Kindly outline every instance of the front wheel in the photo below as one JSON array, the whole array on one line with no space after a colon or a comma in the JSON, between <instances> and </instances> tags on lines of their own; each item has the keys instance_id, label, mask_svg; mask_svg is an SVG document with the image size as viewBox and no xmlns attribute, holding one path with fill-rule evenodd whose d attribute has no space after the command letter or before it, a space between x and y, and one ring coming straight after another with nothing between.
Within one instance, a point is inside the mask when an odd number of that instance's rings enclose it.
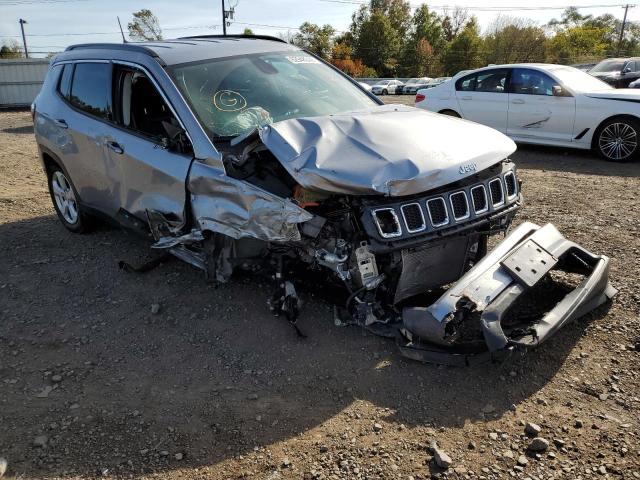
<instances>
[{"instance_id":1,"label":"front wheel","mask_svg":"<svg viewBox=\"0 0 640 480\"><path fill-rule=\"evenodd\" d=\"M609 161L624 162L632 160L638 156L640 136L640 127L637 121L625 118L619 118L610 120L601 126L596 136L595 143L595 148L602 158Z\"/></svg>"},{"instance_id":2,"label":"front wheel","mask_svg":"<svg viewBox=\"0 0 640 480\"><path fill-rule=\"evenodd\" d=\"M88 221L86 215L82 212L75 189L67 176L58 166L54 166L51 170L48 177L48 182L49 190L53 205L59 219L66 228L75 233L82 233L86 231L88 226Z\"/></svg>"},{"instance_id":3,"label":"front wheel","mask_svg":"<svg viewBox=\"0 0 640 480\"><path fill-rule=\"evenodd\" d=\"M386 89L382 91L382 95L388 95L388 91Z\"/></svg>"}]
</instances>

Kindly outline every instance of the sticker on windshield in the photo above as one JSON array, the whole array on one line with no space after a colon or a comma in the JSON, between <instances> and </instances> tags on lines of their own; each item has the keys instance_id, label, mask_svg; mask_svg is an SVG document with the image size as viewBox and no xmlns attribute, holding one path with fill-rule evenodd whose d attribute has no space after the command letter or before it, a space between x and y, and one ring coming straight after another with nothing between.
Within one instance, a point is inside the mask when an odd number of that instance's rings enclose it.
<instances>
[{"instance_id":1,"label":"sticker on windshield","mask_svg":"<svg viewBox=\"0 0 640 480\"><path fill-rule=\"evenodd\" d=\"M247 101L240 93L230 90L220 90L215 93L212 100L214 105L218 110L229 112L243 110L247 105Z\"/></svg>"},{"instance_id":2,"label":"sticker on windshield","mask_svg":"<svg viewBox=\"0 0 640 480\"><path fill-rule=\"evenodd\" d=\"M291 63L298 64L318 64L321 62L315 58L311 56L286 56L286 57Z\"/></svg>"}]
</instances>

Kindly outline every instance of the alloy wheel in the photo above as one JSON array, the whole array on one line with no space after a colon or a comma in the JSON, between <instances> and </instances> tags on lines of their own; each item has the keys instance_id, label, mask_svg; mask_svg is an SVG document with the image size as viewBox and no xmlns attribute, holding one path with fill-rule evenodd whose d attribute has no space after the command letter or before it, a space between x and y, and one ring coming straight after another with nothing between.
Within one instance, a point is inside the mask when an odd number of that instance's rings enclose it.
<instances>
[{"instance_id":1,"label":"alloy wheel","mask_svg":"<svg viewBox=\"0 0 640 480\"><path fill-rule=\"evenodd\" d=\"M619 122L611 124L604 128L599 137L599 148L603 155L613 160L623 160L633 155L637 148L638 144L638 135L635 129L630 124Z\"/></svg>"},{"instance_id":2,"label":"alloy wheel","mask_svg":"<svg viewBox=\"0 0 640 480\"><path fill-rule=\"evenodd\" d=\"M78 222L79 215L78 206L74 191L69 181L61 171L55 171L52 175L51 182L53 193L57 208L65 221L72 225Z\"/></svg>"}]
</instances>

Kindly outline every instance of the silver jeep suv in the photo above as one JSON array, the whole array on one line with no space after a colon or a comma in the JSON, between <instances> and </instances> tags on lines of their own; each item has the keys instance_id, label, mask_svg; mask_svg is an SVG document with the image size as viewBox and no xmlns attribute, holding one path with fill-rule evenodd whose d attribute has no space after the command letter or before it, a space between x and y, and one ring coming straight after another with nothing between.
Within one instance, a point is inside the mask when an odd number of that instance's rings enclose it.
<instances>
[{"instance_id":1,"label":"silver jeep suv","mask_svg":"<svg viewBox=\"0 0 640 480\"><path fill-rule=\"evenodd\" d=\"M93 218L104 217L153 239L152 248L181 259L204 271L209 281L226 282L237 268L265 274L275 280L271 309L295 324L299 306L296 285L308 284L328 295L335 306L337 324L358 324L380 334L397 337L402 353L415 359L464 364L480 352L493 356L539 343L565 323L612 297L614 291L607 282L608 258L592 254L565 239L551 226L522 225L486 257L488 236L507 231L522 200L515 166L508 158L517 147L509 138L488 127L399 105L384 105L350 78L312 54L271 37L209 36L143 43L74 45L53 59L44 85L33 105L35 132L54 207L63 226L74 232L88 231ZM554 307L536 317L506 319L506 313L519 297L560 268L579 273L587 280ZM427 307L424 298L449 283L453 286Z\"/></svg>"}]
</instances>

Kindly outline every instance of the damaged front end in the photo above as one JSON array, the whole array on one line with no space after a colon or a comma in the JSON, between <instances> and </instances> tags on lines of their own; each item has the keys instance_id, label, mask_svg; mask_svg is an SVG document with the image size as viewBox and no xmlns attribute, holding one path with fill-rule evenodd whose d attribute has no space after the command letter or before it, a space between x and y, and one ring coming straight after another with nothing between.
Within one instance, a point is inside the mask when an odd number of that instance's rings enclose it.
<instances>
[{"instance_id":1,"label":"damaged front end","mask_svg":"<svg viewBox=\"0 0 640 480\"><path fill-rule=\"evenodd\" d=\"M535 347L564 325L612 297L616 291L608 283L608 257L596 256L562 237L553 226L521 225L487 255L488 237L507 233L523 199L515 166L508 158L516 145L497 131L474 124L401 107L386 107L351 114L287 120L252 130L219 147L225 171L200 161L193 162L187 187L190 196L191 230L172 224L158 212L146 212L158 247L205 271L210 281L226 282L237 269L264 274L275 281L268 303L271 310L295 325L300 306L296 287L305 285L335 305L335 325L358 325L380 335L397 338L403 356L438 363L468 364L472 358L496 358L518 347ZM537 289L556 271L585 276L584 280L546 312L533 318L530 311L507 318L521 300ZM451 143L450 129L463 133L468 142ZM432 297L446 285L452 285L434 304Z\"/></svg>"}]
</instances>

